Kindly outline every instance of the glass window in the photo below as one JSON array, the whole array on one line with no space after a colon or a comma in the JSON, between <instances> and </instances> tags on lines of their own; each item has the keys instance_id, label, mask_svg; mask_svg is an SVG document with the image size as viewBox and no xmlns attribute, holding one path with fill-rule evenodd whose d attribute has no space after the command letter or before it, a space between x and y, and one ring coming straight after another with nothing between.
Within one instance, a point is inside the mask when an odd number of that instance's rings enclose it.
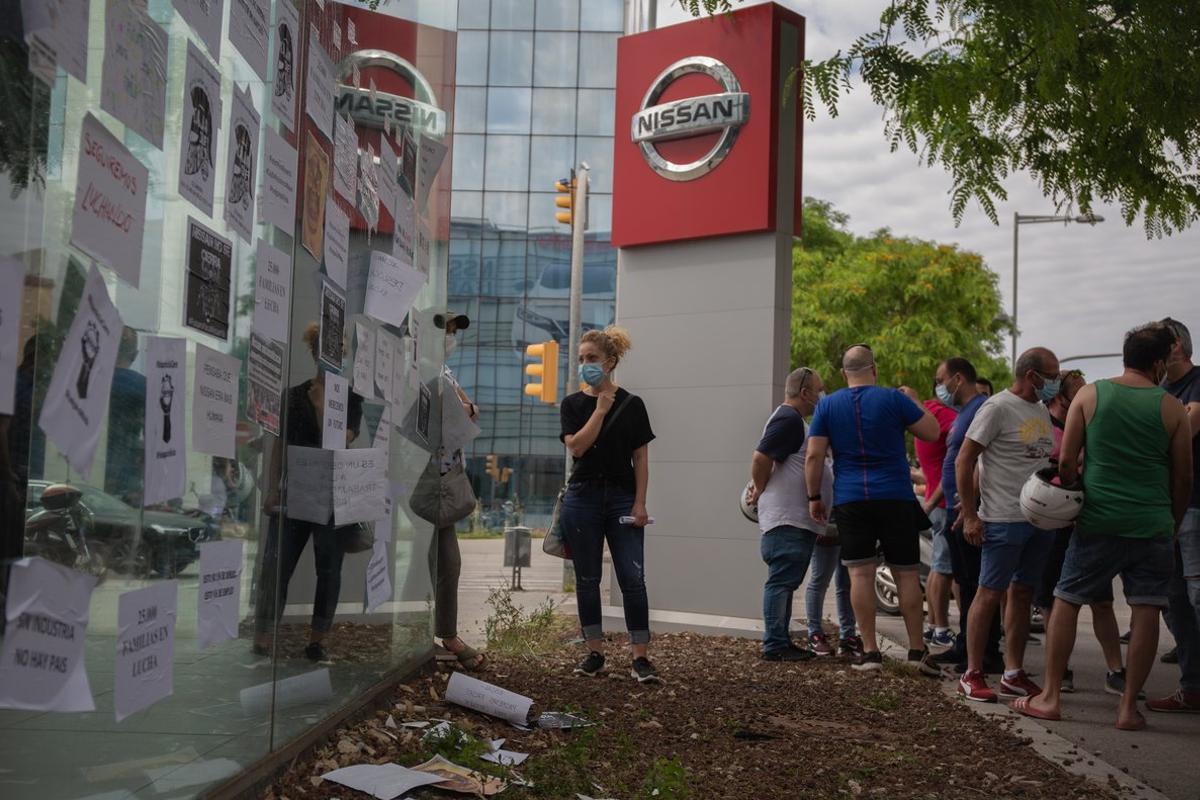
<instances>
[{"instance_id":1,"label":"glass window","mask_svg":"<svg viewBox=\"0 0 1200 800\"><path fill-rule=\"evenodd\" d=\"M529 196L529 213L528 228L529 232L550 233L559 233L569 237L571 228L556 221L555 215L560 209L555 206L556 193L531 192Z\"/></svg>"},{"instance_id":2,"label":"glass window","mask_svg":"<svg viewBox=\"0 0 1200 800\"><path fill-rule=\"evenodd\" d=\"M473 133L483 133L485 129L485 113L486 89L482 87L459 87L456 92L455 101L454 134Z\"/></svg>"},{"instance_id":3,"label":"glass window","mask_svg":"<svg viewBox=\"0 0 1200 800\"><path fill-rule=\"evenodd\" d=\"M577 133L581 135L613 136L615 105L615 91L606 89L584 89L579 91L577 111Z\"/></svg>"},{"instance_id":4,"label":"glass window","mask_svg":"<svg viewBox=\"0 0 1200 800\"><path fill-rule=\"evenodd\" d=\"M456 82L460 85L486 85L488 80L488 33L483 31L459 31L457 42L457 61Z\"/></svg>"},{"instance_id":5,"label":"glass window","mask_svg":"<svg viewBox=\"0 0 1200 800\"><path fill-rule=\"evenodd\" d=\"M607 234L611 232L612 222L612 194L591 194L588 199L588 231Z\"/></svg>"},{"instance_id":6,"label":"glass window","mask_svg":"<svg viewBox=\"0 0 1200 800\"><path fill-rule=\"evenodd\" d=\"M453 149L452 180L453 189L483 189L482 181L484 165L484 145L486 137L478 135L456 135Z\"/></svg>"},{"instance_id":7,"label":"glass window","mask_svg":"<svg viewBox=\"0 0 1200 800\"><path fill-rule=\"evenodd\" d=\"M496 297L520 297L524 293L525 269L527 238L522 230L515 233L503 233L499 238L484 242L482 249L482 280L480 288L481 295ZM523 219L520 224L523 229L524 223Z\"/></svg>"},{"instance_id":8,"label":"glass window","mask_svg":"<svg viewBox=\"0 0 1200 800\"><path fill-rule=\"evenodd\" d=\"M623 32L623 0L584 0L581 5L580 30L607 31Z\"/></svg>"},{"instance_id":9,"label":"glass window","mask_svg":"<svg viewBox=\"0 0 1200 800\"><path fill-rule=\"evenodd\" d=\"M579 21L579 0L536 0L536 12L535 27L539 30L577 30Z\"/></svg>"},{"instance_id":10,"label":"glass window","mask_svg":"<svg viewBox=\"0 0 1200 800\"><path fill-rule=\"evenodd\" d=\"M534 136L531 141L530 156L530 189L535 192L552 191L555 181L568 175L575 162L574 156L575 140L571 137Z\"/></svg>"},{"instance_id":11,"label":"glass window","mask_svg":"<svg viewBox=\"0 0 1200 800\"><path fill-rule=\"evenodd\" d=\"M576 89L543 89L535 88L533 92L532 125L532 132L536 134L573 134L575 130L576 104Z\"/></svg>"},{"instance_id":12,"label":"glass window","mask_svg":"<svg viewBox=\"0 0 1200 800\"><path fill-rule=\"evenodd\" d=\"M473 223L473 229L477 230L479 222L482 216L482 193L477 191L462 191L454 190L452 196L452 226L459 221L466 223Z\"/></svg>"},{"instance_id":13,"label":"glass window","mask_svg":"<svg viewBox=\"0 0 1200 800\"><path fill-rule=\"evenodd\" d=\"M528 88L494 87L488 91L487 120L487 133L530 133L530 122L532 90Z\"/></svg>"},{"instance_id":14,"label":"glass window","mask_svg":"<svg viewBox=\"0 0 1200 800\"><path fill-rule=\"evenodd\" d=\"M491 28L496 29L512 29L529 30L533 28L534 16L534 5L533 0L492 0Z\"/></svg>"},{"instance_id":15,"label":"glass window","mask_svg":"<svg viewBox=\"0 0 1200 800\"><path fill-rule=\"evenodd\" d=\"M522 230L526 227L528 205L527 194L522 192L486 192L484 198L484 207L485 235L496 236L497 232Z\"/></svg>"},{"instance_id":16,"label":"glass window","mask_svg":"<svg viewBox=\"0 0 1200 800\"><path fill-rule=\"evenodd\" d=\"M618 36L614 34L604 34L586 33L580 35L579 56L579 63L585 65L579 80L579 86L585 87L611 88L615 86L616 63L616 44Z\"/></svg>"},{"instance_id":17,"label":"glass window","mask_svg":"<svg viewBox=\"0 0 1200 800\"><path fill-rule=\"evenodd\" d=\"M481 240L476 238L466 239L453 238L450 240L449 255L448 285L447 294L451 297L474 297L479 289L479 282L481 255ZM452 227L452 236L459 232ZM461 300L458 305L462 305Z\"/></svg>"},{"instance_id":18,"label":"glass window","mask_svg":"<svg viewBox=\"0 0 1200 800\"><path fill-rule=\"evenodd\" d=\"M495 31L490 34L489 84L493 86L531 86L532 77L533 33L526 31Z\"/></svg>"},{"instance_id":19,"label":"glass window","mask_svg":"<svg viewBox=\"0 0 1200 800\"><path fill-rule=\"evenodd\" d=\"M487 29L489 25L489 10L490 4L489 0L459 0L458 13L458 29ZM460 36L460 48L461 46L461 34Z\"/></svg>"},{"instance_id":20,"label":"glass window","mask_svg":"<svg viewBox=\"0 0 1200 800\"><path fill-rule=\"evenodd\" d=\"M544 33L540 32L535 34L536 54L534 61L534 86L574 87L577 82L579 55L577 51L579 36L575 33Z\"/></svg>"},{"instance_id":21,"label":"glass window","mask_svg":"<svg viewBox=\"0 0 1200 800\"><path fill-rule=\"evenodd\" d=\"M485 188L489 190L512 191L525 191L528 187L529 153L529 137L492 135L487 137Z\"/></svg>"},{"instance_id":22,"label":"glass window","mask_svg":"<svg viewBox=\"0 0 1200 800\"><path fill-rule=\"evenodd\" d=\"M613 139L605 137L578 137L577 142L577 160L587 162L591 168L589 178L590 190L595 193L611 193L612 187Z\"/></svg>"}]
</instances>

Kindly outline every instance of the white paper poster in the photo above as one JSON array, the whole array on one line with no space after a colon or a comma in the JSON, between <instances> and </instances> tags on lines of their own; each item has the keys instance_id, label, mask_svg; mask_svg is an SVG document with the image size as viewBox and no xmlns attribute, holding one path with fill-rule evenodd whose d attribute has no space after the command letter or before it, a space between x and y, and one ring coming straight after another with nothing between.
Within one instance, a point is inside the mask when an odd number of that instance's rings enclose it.
<instances>
[{"instance_id":1,"label":"white paper poster","mask_svg":"<svg viewBox=\"0 0 1200 800\"><path fill-rule=\"evenodd\" d=\"M520 725L526 725L532 703L532 699L455 671L451 676L446 689L445 701Z\"/></svg>"},{"instance_id":2,"label":"white paper poster","mask_svg":"<svg viewBox=\"0 0 1200 800\"><path fill-rule=\"evenodd\" d=\"M310 26L306 82L306 109L308 115L328 140L333 141L335 73L334 64L321 44L317 28Z\"/></svg>"},{"instance_id":3,"label":"white paper poster","mask_svg":"<svg viewBox=\"0 0 1200 800\"><path fill-rule=\"evenodd\" d=\"M399 167L396 154L385 135L380 137L379 171L379 199L389 213L394 215L397 200L398 186L397 178Z\"/></svg>"},{"instance_id":4,"label":"white paper poster","mask_svg":"<svg viewBox=\"0 0 1200 800\"><path fill-rule=\"evenodd\" d=\"M86 632L91 594L97 578L39 558L24 558L12 564L6 604L6 631L0 651L0 708L65 712L93 711L95 707L84 662Z\"/></svg>"},{"instance_id":5,"label":"white paper poster","mask_svg":"<svg viewBox=\"0 0 1200 800\"><path fill-rule=\"evenodd\" d=\"M118 599L118 632L114 670L114 709L117 722L173 694L173 671L178 582L170 580L121 594Z\"/></svg>"},{"instance_id":6,"label":"white paper poster","mask_svg":"<svg viewBox=\"0 0 1200 800\"><path fill-rule=\"evenodd\" d=\"M181 127L179 186L179 193L207 215L212 217L215 181L215 169L219 127L222 114L219 72L215 69L196 46L188 40L184 84L183 123Z\"/></svg>"},{"instance_id":7,"label":"white paper poster","mask_svg":"<svg viewBox=\"0 0 1200 800\"><path fill-rule=\"evenodd\" d=\"M0 257L0 414L13 414L15 401L15 379L24 345L21 335L22 305L25 280L25 269L22 263L12 258Z\"/></svg>"},{"instance_id":8,"label":"white paper poster","mask_svg":"<svg viewBox=\"0 0 1200 800\"><path fill-rule=\"evenodd\" d=\"M454 387L449 380L444 379L443 390L447 399L441 404L442 414L442 445L448 453L463 448L480 435L482 431L478 425L472 420L462 402L458 400Z\"/></svg>"},{"instance_id":9,"label":"white paper poster","mask_svg":"<svg viewBox=\"0 0 1200 800\"><path fill-rule=\"evenodd\" d=\"M255 301L253 321L254 331L260 335L285 344L288 338L290 304L289 299L292 276L292 263L290 255L268 243L261 237L258 241L256 262Z\"/></svg>"},{"instance_id":10,"label":"white paper poster","mask_svg":"<svg viewBox=\"0 0 1200 800\"><path fill-rule=\"evenodd\" d=\"M199 567L197 621L197 648L204 649L227 640L238 638L241 579L243 560L243 541L236 539L222 541L206 542L199 545Z\"/></svg>"},{"instance_id":11,"label":"white paper poster","mask_svg":"<svg viewBox=\"0 0 1200 800\"><path fill-rule=\"evenodd\" d=\"M248 417L276 436L280 435L282 410L284 348L281 343L263 338L252 330L249 339L249 351L247 355L247 395L246 408Z\"/></svg>"},{"instance_id":12,"label":"white paper poster","mask_svg":"<svg viewBox=\"0 0 1200 800\"><path fill-rule=\"evenodd\" d=\"M445 158L448 149L445 144L428 136L420 137L419 152L418 181L416 200L419 207L424 208L434 180Z\"/></svg>"},{"instance_id":13,"label":"white paper poster","mask_svg":"<svg viewBox=\"0 0 1200 800\"><path fill-rule=\"evenodd\" d=\"M105 12L105 33L101 93L101 107L138 133L155 147L162 150L167 86L166 60L168 33L141 8L127 0L107 0Z\"/></svg>"},{"instance_id":14,"label":"white paper poster","mask_svg":"<svg viewBox=\"0 0 1200 800\"><path fill-rule=\"evenodd\" d=\"M387 455L390 449L391 421L391 404L384 404L382 412L373 439L372 448L383 451Z\"/></svg>"},{"instance_id":15,"label":"white paper poster","mask_svg":"<svg viewBox=\"0 0 1200 800\"><path fill-rule=\"evenodd\" d=\"M393 401L393 364L397 351L398 343L394 336L381 329L376 332L375 363L374 378L380 395L386 400Z\"/></svg>"},{"instance_id":16,"label":"white paper poster","mask_svg":"<svg viewBox=\"0 0 1200 800\"><path fill-rule=\"evenodd\" d=\"M333 176L333 189L352 205L355 203L358 166L358 140L353 123L342 114L336 114L334 124L335 130L333 159L334 163Z\"/></svg>"},{"instance_id":17,"label":"white paper poster","mask_svg":"<svg viewBox=\"0 0 1200 800\"><path fill-rule=\"evenodd\" d=\"M426 276L398 259L381 251L372 251L366 292L364 312L378 320L395 325L401 324L409 309L426 282Z\"/></svg>"},{"instance_id":18,"label":"white paper poster","mask_svg":"<svg viewBox=\"0 0 1200 800\"><path fill-rule=\"evenodd\" d=\"M275 40L276 44L274 72L272 80L273 88L271 102L273 112L289 131L295 131L295 111L297 87L296 57L299 51L296 46L299 40L300 30L299 9L287 0L276 1Z\"/></svg>"},{"instance_id":19,"label":"white paper poster","mask_svg":"<svg viewBox=\"0 0 1200 800\"><path fill-rule=\"evenodd\" d=\"M248 90L243 92L235 85L232 92L232 109L228 142L226 154L227 168L225 183L226 191L223 218L247 243L252 242L255 210L254 193L256 182L256 165L260 119Z\"/></svg>"},{"instance_id":20,"label":"white paper poster","mask_svg":"<svg viewBox=\"0 0 1200 800\"><path fill-rule=\"evenodd\" d=\"M194 451L229 458L235 458L235 433L240 363L236 357L218 352L198 343L196 349L193 385L192 446Z\"/></svg>"},{"instance_id":21,"label":"white paper poster","mask_svg":"<svg viewBox=\"0 0 1200 800\"><path fill-rule=\"evenodd\" d=\"M372 613L384 603L390 600L392 596L392 584L389 573L387 551L387 541L382 539L376 539L373 544L372 555L366 569L366 582L367 592L365 613Z\"/></svg>"},{"instance_id":22,"label":"white paper poster","mask_svg":"<svg viewBox=\"0 0 1200 800\"><path fill-rule=\"evenodd\" d=\"M263 185L261 190L263 219L291 236L294 231L296 218L297 166L297 150L269 126L265 132ZM280 2L281 7L287 3Z\"/></svg>"},{"instance_id":23,"label":"white paper poster","mask_svg":"<svg viewBox=\"0 0 1200 800\"><path fill-rule=\"evenodd\" d=\"M186 382L187 349L185 339L150 336L144 342L146 387L144 453L144 488L142 504L148 506L182 497L185 489L187 465L185 410L188 394Z\"/></svg>"},{"instance_id":24,"label":"white paper poster","mask_svg":"<svg viewBox=\"0 0 1200 800\"><path fill-rule=\"evenodd\" d=\"M39 425L49 439L67 458L72 467L84 477L89 476L100 433L107 419L112 380L123 324L118 312L110 300L104 280L94 263L88 275L78 309L62 345L39 418Z\"/></svg>"},{"instance_id":25,"label":"white paper poster","mask_svg":"<svg viewBox=\"0 0 1200 800\"><path fill-rule=\"evenodd\" d=\"M71 244L116 271L118 275L135 287L139 287L149 171L89 112L82 121L77 180L71 232Z\"/></svg>"},{"instance_id":26,"label":"white paper poster","mask_svg":"<svg viewBox=\"0 0 1200 800\"><path fill-rule=\"evenodd\" d=\"M347 281L347 261L348 255L350 218L341 208L335 198L331 195L326 198L324 245L326 275L338 286L345 290Z\"/></svg>"},{"instance_id":27,"label":"white paper poster","mask_svg":"<svg viewBox=\"0 0 1200 800\"><path fill-rule=\"evenodd\" d=\"M332 470L334 451L290 445L287 448L287 467L286 516L292 519L308 521L323 525L328 523L333 513L332 498Z\"/></svg>"},{"instance_id":28,"label":"white paper poster","mask_svg":"<svg viewBox=\"0 0 1200 800\"><path fill-rule=\"evenodd\" d=\"M368 229L373 232L378 228L379 216L379 173L372 145L368 143L366 149L359 154L358 205L359 210L368 225Z\"/></svg>"},{"instance_id":29,"label":"white paper poster","mask_svg":"<svg viewBox=\"0 0 1200 800\"><path fill-rule=\"evenodd\" d=\"M172 0L174 6L181 16L195 31L208 50L214 60L220 61L221 31L224 12L225 0Z\"/></svg>"},{"instance_id":30,"label":"white paper poster","mask_svg":"<svg viewBox=\"0 0 1200 800\"><path fill-rule=\"evenodd\" d=\"M346 425L350 391L348 381L343 377L330 373L325 373L322 449L343 450L347 445L347 434Z\"/></svg>"},{"instance_id":31,"label":"white paper poster","mask_svg":"<svg viewBox=\"0 0 1200 800\"><path fill-rule=\"evenodd\" d=\"M89 0L22 0L21 5L26 37L31 43L31 50L40 49L48 54L51 61L85 84L87 76Z\"/></svg>"},{"instance_id":32,"label":"white paper poster","mask_svg":"<svg viewBox=\"0 0 1200 800\"><path fill-rule=\"evenodd\" d=\"M396 201L393 212L394 224L393 255L405 263L413 263L414 259L416 222L415 217L415 208L412 198L405 192L397 186L396 195Z\"/></svg>"},{"instance_id":33,"label":"white paper poster","mask_svg":"<svg viewBox=\"0 0 1200 800\"><path fill-rule=\"evenodd\" d=\"M257 75L265 81L268 76L268 45L270 38L270 0L230 0L230 12L228 37L233 46L240 52Z\"/></svg>"},{"instance_id":34,"label":"white paper poster","mask_svg":"<svg viewBox=\"0 0 1200 800\"><path fill-rule=\"evenodd\" d=\"M359 322L355 322L356 342L353 369L353 387L356 392L365 398L373 398L375 395L373 386L375 353L374 332L369 326Z\"/></svg>"},{"instance_id":35,"label":"white paper poster","mask_svg":"<svg viewBox=\"0 0 1200 800\"><path fill-rule=\"evenodd\" d=\"M338 450L333 453L332 499L335 524L340 525L380 520L387 512L387 455L384 451L371 448Z\"/></svg>"}]
</instances>

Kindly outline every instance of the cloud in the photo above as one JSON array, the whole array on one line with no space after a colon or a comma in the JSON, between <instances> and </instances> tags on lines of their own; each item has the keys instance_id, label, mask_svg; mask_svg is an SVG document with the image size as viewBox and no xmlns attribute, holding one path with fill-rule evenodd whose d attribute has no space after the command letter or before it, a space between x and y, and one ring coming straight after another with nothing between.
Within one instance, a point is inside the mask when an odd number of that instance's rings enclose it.
<instances>
[{"instance_id":1,"label":"cloud","mask_svg":"<svg viewBox=\"0 0 1200 800\"><path fill-rule=\"evenodd\" d=\"M1161 240L1147 240L1140 219L1126 227L1116 205L1094 208L1106 221L1098 225L1021 225L1019 233L1019 319L1021 347L1037 344L1051 347L1061 357L1102 352L1120 352L1124 332L1137 324L1170 315L1200 330L1200 229L1192 229ZM969 208L961 226L955 227L949 211L951 179L940 167L924 168L907 147L890 154L879 110L861 88L844 97L834 120L819 110L816 122L806 123L804 143L804 193L829 201L851 216L850 228L861 235L886 226L896 234L946 242L980 253L999 279L1006 307L1011 308L1013 214L1053 214L1054 206L1028 174L1013 175L1004 183L1010 199L998 205L1000 226L993 225L978 207ZM782 4L807 17L807 53L810 58L825 58L876 26L885 0L850 0L837 3L790 0ZM659 25L673 24L690 19L674 0L660 0ZM1080 362L1091 379L1119 372L1119 360Z\"/></svg>"}]
</instances>

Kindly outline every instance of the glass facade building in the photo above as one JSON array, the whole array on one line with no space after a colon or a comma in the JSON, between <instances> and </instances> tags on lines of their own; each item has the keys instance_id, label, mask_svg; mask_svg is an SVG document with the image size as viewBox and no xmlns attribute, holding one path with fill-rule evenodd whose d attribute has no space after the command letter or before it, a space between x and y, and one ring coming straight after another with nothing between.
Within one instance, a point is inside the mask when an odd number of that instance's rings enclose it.
<instances>
[{"instance_id":1,"label":"glass facade building","mask_svg":"<svg viewBox=\"0 0 1200 800\"><path fill-rule=\"evenodd\" d=\"M512 520L513 509L532 527L544 526L563 478L564 458L557 408L523 394L526 345L553 339L561 342L559 397L573 382L574 370L566 366L571 242L569 228L555 221L554 183L582 161L589 165L591 186L584 270L582 328L586 330L610 325L615 315L616 251L610 244L616 45L623 28L624 0L458 0L458 42L452 213L447 294L451 308L468 314L473 323L448 361L466 391L482 406L482 434L467 454L487 523L497 526ZM502 485L485 474L483 465L490 454L513 473Z\"/></svg>"}]
</instances>

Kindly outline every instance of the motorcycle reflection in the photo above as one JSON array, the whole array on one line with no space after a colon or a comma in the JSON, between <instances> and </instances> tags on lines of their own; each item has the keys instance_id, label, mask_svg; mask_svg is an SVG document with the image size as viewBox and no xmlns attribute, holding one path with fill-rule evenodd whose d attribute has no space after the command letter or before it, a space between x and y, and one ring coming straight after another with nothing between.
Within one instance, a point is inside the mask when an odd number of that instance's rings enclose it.
<instances>
[{"instance_id":1,"label":"motorcycle reflection","mask_svg":"<svg viewBox=\"0 0 1200 800\"><path fill-rule=\"evenodd\" d=\"M26 518L24 538L24 555L39 556L103 580L106 573L106 560L101 548L88 539L93 526L92 513L81 503L82 491L68 484L50 484L44 488L40 496L40 508Z\"/></svg>"}]
</instances>

